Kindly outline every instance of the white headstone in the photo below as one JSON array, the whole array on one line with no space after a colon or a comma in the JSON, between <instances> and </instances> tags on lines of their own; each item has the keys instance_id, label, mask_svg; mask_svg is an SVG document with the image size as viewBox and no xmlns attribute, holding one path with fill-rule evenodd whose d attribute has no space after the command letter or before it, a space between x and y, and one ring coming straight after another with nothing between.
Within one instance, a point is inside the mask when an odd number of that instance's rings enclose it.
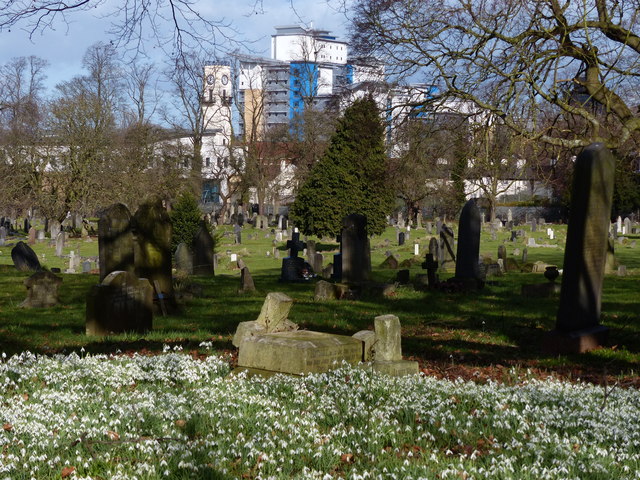
<instances>
[{"instance_id":1,"label":"white headstone","mask_svg":"<svg viewBox=\"0 0 640 480\"><path fill-rule=\"evenodd\" d=\"M420 252L419 244L415 243L417 244L414 244L414 256L419 256Z\"/></svg>"},{"instance_id":2,"label":"white headstone","mask_svg":"<svg viewBox=\"0 0 640 480\"><path fill-rule=\"evenodd\" d=\"M230 261L233 262L237 262L237 254L232 253L230 256Z\"/></svg>"}]
</instances>

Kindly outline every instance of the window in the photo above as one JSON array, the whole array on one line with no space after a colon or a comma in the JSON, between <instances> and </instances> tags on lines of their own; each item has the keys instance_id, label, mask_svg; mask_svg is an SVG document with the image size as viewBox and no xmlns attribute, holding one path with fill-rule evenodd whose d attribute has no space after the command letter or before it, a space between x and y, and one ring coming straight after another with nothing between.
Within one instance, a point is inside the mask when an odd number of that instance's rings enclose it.
<instances>
[{"instance_id":1,"label":"window","mask_svg":"<svg viewBox=\"0 0 640 480\"><path fill-rule=\"evenodd\" d=\"M205 165L206 167L210 167L210 159L208 156L205 160Z\"/></svg>"}]
</instances>

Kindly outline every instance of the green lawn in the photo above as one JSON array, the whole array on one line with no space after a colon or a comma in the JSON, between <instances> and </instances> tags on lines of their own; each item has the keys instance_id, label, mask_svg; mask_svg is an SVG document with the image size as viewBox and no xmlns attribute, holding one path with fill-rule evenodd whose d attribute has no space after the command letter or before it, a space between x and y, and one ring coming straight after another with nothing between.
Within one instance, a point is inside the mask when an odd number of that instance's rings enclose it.
<instances>
[{"instance_id":1,"label":"green lawn","mask_svg":"<svg viewBox=\"0 0 640 480\"><path fill-rule=\"evenodd\" d=\"M153 332L146 335L119 335L107 338L87 337L84 333L85 298L90 287L97 282L97 274L62 274L61 305L48 309L22 309L18 306L26 296L23 281L29 274L17 272L11 265L10 246L0 247L0 351L12 354L26 350L41 353L80 351L101 352L141 350L160 351L164 344L179 344L189 349L197 349L200 342L210 340L218 351L232 350L230 339L239 321L256 319L266 293L281 290L296 300L289 317L303 328L347 334L372 327L374 316L391 313L399 317L403 327L403 354L420 360L423 366L437 365L441 370L460 366L477 367L501 365L560 370L594 376L607 374L633 376L640 366L640 326L638 320L637 280L640 273L640 247L632 246L633 237L616 247L616 256L629 272L627 277L606 276L604 289L602 322L611 328L611 347L579 356L555 356L542 353L540 346L542 335L554 326L557 298L540 299L520 296L522 284L545 282L541 274L514 273L492 278L480 293L417 292L411 287L399 287L392 298L363 298L357 301L331 301L319 303L313 300L314 281L287 285L278 281L281 261L267 255L272 249L274 236L265 239L265 232L245 227L242 245L233 245L233 235L225 236L218 250L221 258L214 278L196 277L178 280L177 291L189 291L192 284L200 286L202 294L181 300L179 312L166 317L155 316ZM420 243L422 257L430 237L424 229L411 232L411 238L402 248L396 245L394 229L389 228L383 236L371 238L374 278L382 282L393 281L396 271L378 268L389 250L403 260L413 258L413 243ZM556 241L546 241L546 230L535 233L538 244L550 243L555 246L528 248L529 262L542 261L562 267L563 249L566 227L554 225ZM251 270L258 292L251 294L238 294L239 272L228 260L228 252L239 253ZM33 246L45 266L65 268L68 260L55 257L54 248L46 243ZM510 232L502 231L493 242L488 233L482 233L481 256L496 258L498 245L509 238ZM84 256L97 256L97 242L72 239L65 250ZM318 250L325 254L325 265L338 246L333 242L318 240ZM506 243L509 254L516 248L523 250L524 244L521 239L517 244ZM411 275L425 273L418 264L411 266ZM276 246L285 257L284 242Z\"/></svg>"}]
</instances>

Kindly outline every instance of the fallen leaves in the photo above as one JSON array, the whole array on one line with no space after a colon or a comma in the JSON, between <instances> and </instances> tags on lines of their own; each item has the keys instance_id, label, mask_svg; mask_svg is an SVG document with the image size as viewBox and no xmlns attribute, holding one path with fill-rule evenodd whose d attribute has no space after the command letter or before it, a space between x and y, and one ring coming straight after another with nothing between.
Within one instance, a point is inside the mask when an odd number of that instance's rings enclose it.
<instances>
[{"instance_id":1,"label":"fallen leaves","mask_svg":"<svg viewBox=\"0 0 640 480\"><path fill-rule=\"evenodd\" d=\"M75 467L71 466L70 466L62 469L61 473L61 477L63 478L67 478L68 477L75 471Z\"/></svg>"}]
</instances>

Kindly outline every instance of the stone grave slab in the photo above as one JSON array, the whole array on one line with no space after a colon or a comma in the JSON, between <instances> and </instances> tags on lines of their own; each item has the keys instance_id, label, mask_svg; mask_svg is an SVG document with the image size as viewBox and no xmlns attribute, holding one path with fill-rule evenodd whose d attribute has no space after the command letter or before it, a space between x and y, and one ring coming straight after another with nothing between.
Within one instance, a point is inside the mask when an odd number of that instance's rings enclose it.
<instances>
[{"instance_id":1,"label":"stone grave slab","mask_svg":"<svg viewBox=\"0 0 640 480\"><path fill-rule=\"evenodd\" d=\"M362 360L363 350L363 342L353 337L310 331L294 331L290 332L270 333L245 337L239 348L238 363L239 367L251 368L298 375L312 373L319 373L328 371L336 366L335 362L345 361L351 364L356 364Z\"/></svg>"}]
</instances>

